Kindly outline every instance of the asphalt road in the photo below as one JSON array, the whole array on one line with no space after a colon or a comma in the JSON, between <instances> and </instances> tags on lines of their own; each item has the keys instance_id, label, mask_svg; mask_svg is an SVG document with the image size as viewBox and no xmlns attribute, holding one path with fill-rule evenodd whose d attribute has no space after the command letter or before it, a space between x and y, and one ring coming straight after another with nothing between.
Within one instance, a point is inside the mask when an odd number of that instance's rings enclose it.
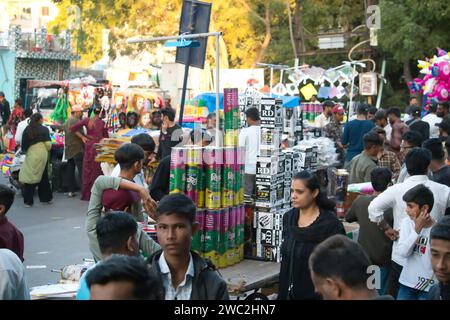
<instances>
[{"instance_id":1,"label":"asphalt road","mask_svg":"<svg viewBox=\"0 0 450 320\"><path fill-rule=\"evenodd\" d=\"M15 202L7 214L8 219L23 233L25 241L24 263L29 287L53 283L57 283L60 278L60 274L51 272L52 269L58 269L71 264L83 263L83 258L92 258L88 246L88 239L84 230L85 216L89 202L81 201L79 197L69 198L61 193L54 193L54 203L50 205L41 204L36 193L34 207L25 209L21 194L16 195ZM0 183L8 184L7 179L0 174Z\"/></svg>"}]
</instances>

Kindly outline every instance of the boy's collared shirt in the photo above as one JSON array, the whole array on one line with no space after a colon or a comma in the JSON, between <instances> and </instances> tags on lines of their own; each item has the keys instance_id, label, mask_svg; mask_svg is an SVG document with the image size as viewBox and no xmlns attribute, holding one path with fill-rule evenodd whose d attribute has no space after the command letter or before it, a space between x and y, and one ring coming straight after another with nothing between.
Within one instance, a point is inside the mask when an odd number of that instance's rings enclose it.
<instances>
[{"instance_id":1,"label":"boy's collared shirt","mask_svg":"<svg viewBox=\"0 0 450 320\"><path fill-rule=\"evenodd\" d=\"M188 268L186 272L184 280L179 285L176 289L173 287L171 273L168 265L163 252L158 262L161 272L163 280L163 285L165 289L165 300L190 300L192 291L192 284L195 273L192 255L190 253L190 258Z\"/></svg>"}]
</instances>

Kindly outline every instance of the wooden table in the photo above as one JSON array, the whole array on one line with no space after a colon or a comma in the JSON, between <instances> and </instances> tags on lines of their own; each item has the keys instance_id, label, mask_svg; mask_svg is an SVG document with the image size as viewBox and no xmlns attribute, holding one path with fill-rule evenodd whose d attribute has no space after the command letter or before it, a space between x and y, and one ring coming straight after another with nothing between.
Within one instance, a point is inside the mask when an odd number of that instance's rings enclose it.
<instances>
[{"instance_id":1,"label":"wooden table","mask_svg":"<svg viewBox=\"0 0 450 320\"><path fill-rule=\"evenodd\" d=\"M246 259L235 265L222 269L218 270L227 284L229 293L232 294L242 294L249 291L269 286L278 282L280 267L280 263Z\"/></svg>"}]
</instances>

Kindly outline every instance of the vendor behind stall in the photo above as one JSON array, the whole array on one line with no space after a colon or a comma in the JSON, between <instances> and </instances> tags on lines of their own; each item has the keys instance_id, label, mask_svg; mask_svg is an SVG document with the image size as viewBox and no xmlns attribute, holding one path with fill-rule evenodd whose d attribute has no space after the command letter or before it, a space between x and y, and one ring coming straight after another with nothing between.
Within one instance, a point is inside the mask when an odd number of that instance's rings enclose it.
<instances>
[{"instance_id":1,"label":"vendor behind stall","mask_svg":"<svg viewBox=\"0 0 450 320\"><path fill-rule=\"evenodd\" d=\"M182 134L182 127L175 123L175 110L169 108L165 108L160 111L163 117L163 122L159 139L159 145L157 155L157 159L162 159L167 156L171 154L171 149L181 142Z\"/></svg>"},{"instance_id":2,"label":"vendor behind stall","mask_svg":"<svg viewBox=\"0 0 450 320\"><path fill-rule=\"evenodd\" d=\"M326 125L323 129L324 136L331 139L335 142L336 149L339 156L339 161L343 163L344 153L344 148L341 142L342 132L342 123L345 112L345 109L339 105L335 105L332 110L332 118L331 122Z\"/></svg>"},{"instance_id":3,"label":"vendor behind stall","mask_svg":"<svg viewBox=\"0 0 450 320\"><path fill-rule=\"evenodd\" d=\"M170 165L171 157L172 156L168 155L160 161L152 180L149 190L151 197L156 201L160 201L164 196L169 194L170 182ZM201 145L203 148L211 143L211 137L206 130L196 131L192 130L190 134L191 143L193 144L201 139ZM198 133L201 133L201 138L198 138Z\"/></svg>"},{"instance_id":4,"label":"vendor behind stall","mask_svg":"<svg viewBox=\"0 0 450 320\"><path fill-rule=\"evenodd\" d=\"M244 191L245 195L250 196L254 195L255 191L256 179L256 167L257 157L259 153L260 143L261 138L260 123L260 117L259 112L257 108L252 107L248 109L245 113L246 114L248 127L241 130L239 136L239 147L245 147L245 174Z\"/></svg>"}]
</instances>

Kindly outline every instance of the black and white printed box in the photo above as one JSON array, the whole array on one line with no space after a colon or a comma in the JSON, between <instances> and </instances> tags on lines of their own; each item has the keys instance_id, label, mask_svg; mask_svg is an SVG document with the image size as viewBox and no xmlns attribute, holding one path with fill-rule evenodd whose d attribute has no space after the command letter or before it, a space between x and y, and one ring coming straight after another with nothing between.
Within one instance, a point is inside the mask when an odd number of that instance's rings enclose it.
<instances>
[{"instance_id":1,"label":"black and white printed box","mask_svg":"<svg viewBox=\"0 0 450 320\"><path fill-rule=\"evenodd\" d=\"M263 207L273 207L277 205L278 198L277 195L277 189L275 184L275 188L271 183L260 182L256 182L256 205L257 207L259 202Z\"/></svg>"},{"instance_id":2,"label":"black and white printed box","mask_svg":"<svg viewBox=\"0 0 450 320\"><path fill-rule=\"evenodd\" d=\"M282 231L280 230L264 229L257 229L256 234L256 244L259 244L273 246L280 246L282 242Z\"/></svg>"},{"instance_id":3,"label":"black and white printed box","mask_svg":"<svg viewBox=\"0 0 450 320\"><path fill-rule=\"evenodd\" d=\"M281 262L281 250L280 246L271 246L267 245L257 244L256 247L256 256L260 258L262 258L267 261L274 262Z\"/></svg>"},{"instance_id":4,"label":"black and white printed box","mask_svg":"<svg viewBox=\"0 0 450 320\"><path fill-rule=\"evenodd\" d=\"M282 230L283 226L283 216L285 211L281 209L278 213L258 211L255 211L253 218L253 226L256 228L261 229Z\"/></svg>"},{"instance_id":5,"label":"black and white printed box","mask_svg":"<svg viewBox=\"0 0 450 320\"><path fill-rule=\"evenodd\" d=\"M261 98L259 109L261 120L261 128L278 128L283 129L283 120L282 101L278 99L270 98Z\"/></svg>"},{"instance_id":6,"label":"black and white printed box","mask_svg":"<svg viewBox=\"0 0 450 320\"><path fill-rule=\"evenodd\" d=\"M256 169L256 175L267 176L276 175L278 172L278 162L279 156L263 157L258 156L257 158Z\"/></svg>"},{"instance_id":7,"label":"black and white printed box","mask_svg":"<svg viewBox=\"0 0 450 320\"><path fill-rule=\"evenodd\" d=\"M260 131L261 133L260 147L264 147L266 146L271 147L275 147L280 148L281 143L282 139L282 133L280 129L276 128L267 128L261 127Z\"/></svg>"}]
</instances>

